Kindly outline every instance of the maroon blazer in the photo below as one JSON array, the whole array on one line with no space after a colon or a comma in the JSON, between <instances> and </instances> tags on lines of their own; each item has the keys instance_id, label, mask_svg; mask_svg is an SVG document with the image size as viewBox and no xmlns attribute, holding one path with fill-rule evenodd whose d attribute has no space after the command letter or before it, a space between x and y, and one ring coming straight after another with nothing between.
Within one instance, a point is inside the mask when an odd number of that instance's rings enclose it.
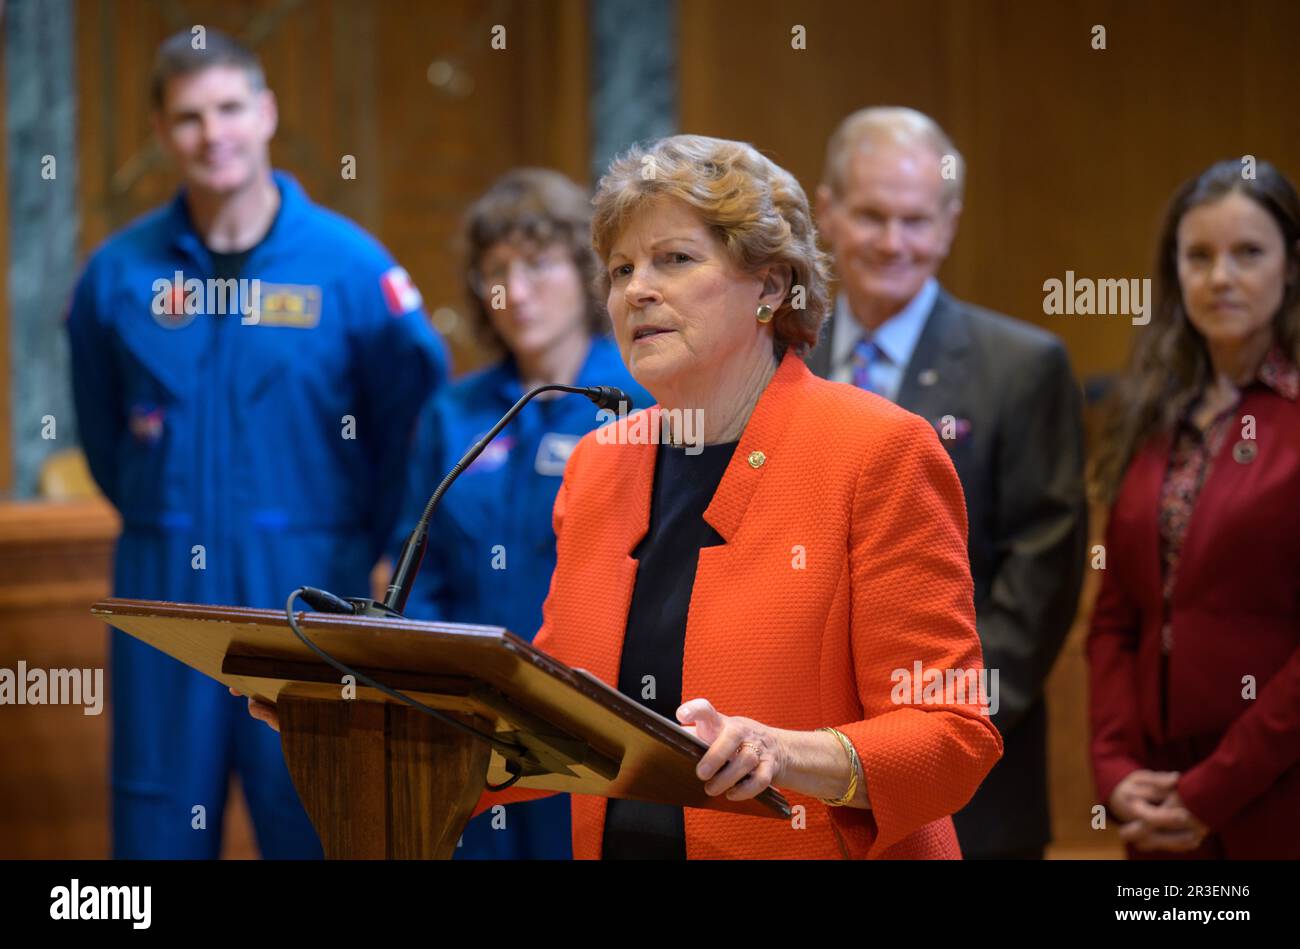
<instances>
[{"instance_id":1,"label":"maroon blazer","mask_svg":"<svg viewBox=\"0 0 1300 949\"><path fill-rule=\"evenodd\" d=\"M1106 803L1118 781L1135 769L1181 770L1178 792L1191 812L1219 836L1225 857L1300 858L1300 403L1259 384L1245 389L1237 416L1206 478L1187 529L1169 609L1173 643L1163 688L1160 639L1164 609L1157 515L1171 444L1169 436L1154 438L1133 458L1112 509L1106 539L1106 567L1089 634L1091 752L1100 800ZM1254 416L1257 451L1252 461L1234 454L1245 416ZM1246 677L1254 677L1255 697L1247 691Z\"/></svg>"}]
</instances>

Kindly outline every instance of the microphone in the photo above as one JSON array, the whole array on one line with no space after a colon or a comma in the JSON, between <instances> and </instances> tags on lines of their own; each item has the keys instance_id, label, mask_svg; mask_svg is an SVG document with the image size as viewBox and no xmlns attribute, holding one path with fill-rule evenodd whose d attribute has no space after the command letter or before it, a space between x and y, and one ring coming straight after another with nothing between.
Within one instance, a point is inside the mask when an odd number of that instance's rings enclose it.
<instances>
[{"instance_id":1,"label":"microphone","mask_svg":"<svg viewBox=\"0 0 1300 949\"><path fill-rule=\"evenodd\" d=\"M559 384L547 384L535 388L524 394L490 430L472 446L444 478L428 501L421 517L403 545L382 603L362 598L338 598L312 590L310 599L304 596L313 607L326 612L351 612L357 615L383 616L400 618L428 545L428 527L433 513L448 488L474 461L488 445L531 399L546 391L556 391L584 395L601 409L629 413L634 403L626 392L614 386L598 386L582 387ZM338 607L345 602L351 609L343 610Z\"/></svg>"},{"instance_id":2,"label":"microphone","mask_svg":"<svg viewBox=\"0 0 1300 949\"><path fill-rule=\"evenodd\" d=\"M618 388L610 386L595 386L593 387L586 387L581 391L600 408L626 413L631 411L633 404L631 399L626 392Z\"/></svg>"}]
</instances>

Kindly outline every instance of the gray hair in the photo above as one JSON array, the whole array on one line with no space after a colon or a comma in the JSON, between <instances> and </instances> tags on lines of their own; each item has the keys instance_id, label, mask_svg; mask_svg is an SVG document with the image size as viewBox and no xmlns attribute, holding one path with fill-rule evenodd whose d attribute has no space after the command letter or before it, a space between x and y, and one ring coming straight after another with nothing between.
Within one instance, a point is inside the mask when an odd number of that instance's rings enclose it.
<instances>
[{"instance_id":1,"label":"gray hair","mask_svg":"<svg viewBox=\"0 0 1300 949\"><path fill-rule=\"evenodd\" d=\"M856 111L843 119L829 140L822 183L836 196L842 196L848 162L852 154L858 149L888 143L908 147L921 146L933 152L942 161L951 158L951 174L944 174L944 195L949 206L961 202L965 184L965 161L952 140L932 118L916 110L904 107L871 107Z\"/></svg>"}]
</instances>

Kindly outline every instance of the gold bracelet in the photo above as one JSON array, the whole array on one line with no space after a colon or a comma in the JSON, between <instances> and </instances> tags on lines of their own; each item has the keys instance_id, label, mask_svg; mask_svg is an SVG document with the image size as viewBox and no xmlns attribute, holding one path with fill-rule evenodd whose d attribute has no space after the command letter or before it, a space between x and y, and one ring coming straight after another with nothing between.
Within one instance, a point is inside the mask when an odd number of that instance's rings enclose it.
<instances>
[{"instance_id":1,"label":"gold bracelet","mask_svg":"<svg viewBox=\"0 0 1300 949\"><path fill-rule=\"evenodd\" d=\"M855 795L858 785L859 757L855 748L848 738L835 728L823 727L816 730L831 733L836 737L849 755L851 768L851 779L847 790L843 796L837 799L822 799L824 803L830 806L837 807L848 805Z\"/></svg>"}]
</instances>

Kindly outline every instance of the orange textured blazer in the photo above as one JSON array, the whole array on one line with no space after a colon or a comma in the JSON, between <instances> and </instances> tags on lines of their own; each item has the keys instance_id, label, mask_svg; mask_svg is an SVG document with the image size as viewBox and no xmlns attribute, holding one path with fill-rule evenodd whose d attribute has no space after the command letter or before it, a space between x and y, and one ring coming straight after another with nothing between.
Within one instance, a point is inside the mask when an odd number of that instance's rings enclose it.
<instances>
[{"instance_id":1,"label":"orange textured blazer","mask_svg":"<svg viewBox=\"0 0 1300 949\"><path fill-rule=\"evenodd\" d=\"M931 425L878 396L813 376L796 354L788 353L760 398L704 517L726 543L701 550L685 633L682 700L705 697L724 715L743 715L773 727L798 730L835 726L852 741L861 759L872 809L832 808L812 797L784 791L792 806L803 805L806 824L690 808L683 811L688 858L961 858L950 815L966 803L1002 753L1002 743L977 694L945 696L906 687L902 672L982 669L966 543L966 514L960 482ZM636 415L615 422L619 444L588 433L571 454L554 507L557 561L535 646L616 686L626 625L638 565L631 553L648 529L656 444L624 444ZM574 856L600 858L607 801L595 796L572 796ZM484 794L475 810L545 796L546 792L514 788Z\"/></svg>"}]
</instances>

